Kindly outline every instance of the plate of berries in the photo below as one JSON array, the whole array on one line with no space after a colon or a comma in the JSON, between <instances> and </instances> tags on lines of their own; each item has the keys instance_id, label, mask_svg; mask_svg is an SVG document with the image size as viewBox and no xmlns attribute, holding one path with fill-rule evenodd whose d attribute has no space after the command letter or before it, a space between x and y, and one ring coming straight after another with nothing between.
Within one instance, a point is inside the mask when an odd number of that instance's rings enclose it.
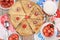
<instances>
[{"instance_id":1,"label":"plate of berries","mask_svg":"<svg viewBox=\"0 0 60 40\"><path fill-rule=\"evenodd\" d=\"M50 39L55 37L56 35L56 29L54 24L50 22L45 23L43 24L41 29L41 33L43 36L43 37L47 39L48 38L49 39L50 37Z\"/></svg>"},{"instance_id":2,"label":"plate of berries","mask_svg":"<svg viewBox=\"0 0 60 40\"><path fill-rule=\"evenodd\" d=\"M0 8L5 9L9 9L15 2L15 0L0 0Z\"/></svg>"}]
</instances>

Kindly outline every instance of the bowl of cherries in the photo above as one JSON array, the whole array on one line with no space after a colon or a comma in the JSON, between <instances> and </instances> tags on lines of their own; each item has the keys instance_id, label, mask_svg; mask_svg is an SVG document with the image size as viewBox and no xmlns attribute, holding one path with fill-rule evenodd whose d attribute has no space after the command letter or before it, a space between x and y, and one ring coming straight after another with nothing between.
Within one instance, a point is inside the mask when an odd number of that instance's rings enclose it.
<instances>
[{"instance_id":1,"label":"bowl of cherries","mask_svg":"<svg viewBox=\"0 0 60 40\"><path fill-rule=\"evenodd\" d=\"M49 22L43 24L41 29L41 33L45 38L49 38L50 36L50 38L55 36L55 28L53 23Z\"/></svg>"},{"instance_id":2,"label":"bowl of cherries","mask_svg":"<svg viewBox=\"0 0 60 40\"><path fill-rule=\"evenodd\" d=\"M0 0L0 8L5 9L9 9L15 2L15 0Z\"/></svg>"}]
</instances>

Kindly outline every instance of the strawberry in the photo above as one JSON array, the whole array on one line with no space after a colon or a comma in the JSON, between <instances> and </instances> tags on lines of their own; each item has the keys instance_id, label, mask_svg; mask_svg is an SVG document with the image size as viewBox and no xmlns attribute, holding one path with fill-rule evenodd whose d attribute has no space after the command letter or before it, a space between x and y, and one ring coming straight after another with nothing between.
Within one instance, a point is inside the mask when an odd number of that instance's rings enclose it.
<instances>
[{"instance_id":1,"label":"strawberry","mask_svg":"<svg viewBox=\"0 0 60 40\"><path fill-rule=\"evenodd\" d=\"M47 33L45 33L45 36L48 37L50 35Z\"/></svg>"}]
</instances>

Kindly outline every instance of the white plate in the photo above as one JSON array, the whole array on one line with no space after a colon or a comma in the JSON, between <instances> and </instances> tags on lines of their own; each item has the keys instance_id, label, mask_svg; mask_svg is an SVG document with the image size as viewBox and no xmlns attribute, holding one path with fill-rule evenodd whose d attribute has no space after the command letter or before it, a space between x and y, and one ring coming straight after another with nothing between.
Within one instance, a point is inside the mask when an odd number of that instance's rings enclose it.
<instances>
[{"instance_id":1,"label":"white plate","mask_svg":"<svg viewBox=\"0 0 60 40\"><path fill-rule=\"evenodd\" d=\"M44 23L41 28L39 33L35 34L34 35L34 40L57 40L56 36L57 34L57 30L54 26L55 29L54 30L54 35L51 37L45 37L43 34L42 29L48 24L50 24L48 23L55 25L53 23L49 22L45 23Z\"/></svg>"},{"instance_id":2,"label":"white plate","mask_svg":"<svg viewBox=\"0 0 60 40\"><path fill-rule=\"evenodd\" d=\"M46 22L48 23L44 23L41 28L41 35L47 40L55 40L57 32L57 30L54 24L50 22ZM49 24L53 24L54 26L54 35L50 37L48 37L44 36L43 32L42 31L45 26Z\"/></svg>"}]
</instances>

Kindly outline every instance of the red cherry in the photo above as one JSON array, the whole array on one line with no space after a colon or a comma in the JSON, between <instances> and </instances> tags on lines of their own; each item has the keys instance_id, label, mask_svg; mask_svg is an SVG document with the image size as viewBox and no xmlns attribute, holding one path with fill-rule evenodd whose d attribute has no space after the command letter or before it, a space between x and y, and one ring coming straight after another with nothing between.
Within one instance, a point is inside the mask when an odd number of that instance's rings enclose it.
<instances>
[{"instance_id":1,"label":"red cherry","mask_svg":"<svg viewBox=\"0 0 60 40\"><path fill-rule=\"evenodd\" d=\"M47 27L44 28L47 30L49 30L49 28Z\"/></svg>"},{"instance_id":2,"label":"red cherry","mask_svg":"<svg viewBox=\"0 0 60 40\"><path fill-rule=\"evenodd\" d=\"M49 37L49 34L48 33L44 33L45 36L48 37Z\"/></svg>"},{"instance_id":3,"label":"red cherry","mask_svg":"<svg viewBox=\"0 0 60 40\"><path fill-rule=\"evenodd\" d=\"M46 29L44 29L43 31L45 34L46 30Z\"/></svg>"},{"instance_id":4,"label":"red cherry","mask_svg":"<svg viewBox=\"0 0 60 40\"><path fill-rule=\"evenodd\" d=\"M16 34L12 34L13 39L14 38L18 38L19 36Z\"/></svg>"},{"instance_id":5,"label":"red cherry","mask_svg":"<svg viewBox=\"0 0 60 40\"><path fill-rule=\"evenodd\" d=\"M9 40L13 40L13 38L11 37L9 38L7 39Z\"/></svg>"},{"instance_id":6,"label":"red cherry","mask_svg":"<svg viewBox=\"0 0 60 40\"><path fill-rule=\"evenodd\" d=\"M19 20L21 18L17 17L16 16L16 20Z\"/></svg>"},{"instance_id":7,"label":"red cherry","mask_svg":"<svg viewBox=\"0 0 60 40\"><path fill-rule=\"evenodd\" d=\"M28 25L24 24L23 23L22 28L26 28L27 26Z\"/></svg>"},{"instance_id":8,"label":"red cherry","mask_svg":"<svg viewBox=\"0 0 60 40\"><path fill-rule=\"evenodd\" d=\"M52 32L51 31L50 36L53 36L54 32Z\"/></svg>"},{"instance_id":9,"label":"red cherry","mask_svg":"<svg viewBox=\"0 0 60 40\"><path fill-rule=\"evenodd\" d=\"M50 28L51 31L54 32L54 28Z\"/></svg>"},{"instance_id":10,"label":"red cherry","mask_svg":"<svg viewBox=\"0 0 60 40\"><path fill-rule=\"evenodd\" d=\"M51 32L50 28L47 32L50 33L51 33Z\"/></svg>"}]
</instances>

